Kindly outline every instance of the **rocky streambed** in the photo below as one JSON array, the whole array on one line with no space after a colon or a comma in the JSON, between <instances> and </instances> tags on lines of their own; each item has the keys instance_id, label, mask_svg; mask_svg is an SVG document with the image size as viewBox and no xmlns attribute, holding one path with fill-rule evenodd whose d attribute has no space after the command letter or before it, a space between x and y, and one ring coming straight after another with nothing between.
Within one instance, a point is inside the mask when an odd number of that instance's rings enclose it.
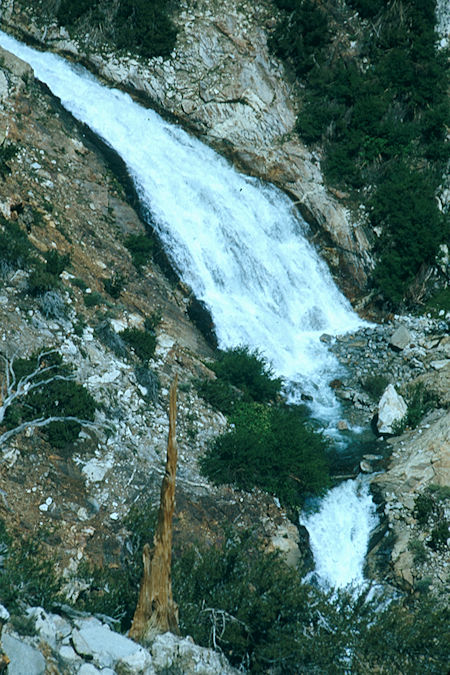
<instances>
[{"instance_id":1,"label":"rocky streambed","mask_svg":"<svg viewBox=\"0 0 450 675\"><path fill-rule=\"evenodd\" d=\"M383 581L388 581L408 591L432 589L439 594L444 593L449 580L450 456L450 352L449 317L443 312L439 320L428 317L397 316L387 323L366 327L357 332L332 339L328 336L323 336L345 368L344 374L331 383L343 404L344 417L339 426L352 440L353 451L343 458L343 466L372 474L371 484L381 518L380 525L372 537L367 567L367 574ZM403 408L390 411L398 423L391 433L381 433L379 419L380 401L390 385L404 401L409 417L402 420Z\"/></svg>"}]
</instances>

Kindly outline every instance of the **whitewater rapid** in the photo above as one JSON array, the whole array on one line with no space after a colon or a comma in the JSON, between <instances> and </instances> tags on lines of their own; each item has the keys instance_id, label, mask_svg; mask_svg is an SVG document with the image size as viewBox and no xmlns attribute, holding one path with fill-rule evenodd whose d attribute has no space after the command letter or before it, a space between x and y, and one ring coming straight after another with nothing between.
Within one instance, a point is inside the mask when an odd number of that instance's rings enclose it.
<instances>
[{"instance_id":1,"label":"whitewater rapid","mask_svg":"<svg viewBox=\"0 0 450 675\"><path fill-rule=\"evenodd\" d=\"M318 510L313 511L310 515L304 512L300 518L300 524L304 525L309 533L310 545L315 561L314 575L323 586L331 588L342 588L352 585L357 587L364 583L363 570L370 533L378 522L375 505L369 492L369 484L366 478L359 478L343 482L328 492L326 496L320 501Z\"/></svg>"},{"instance_id":2,"label":"whitewater rapid","mask_svg":"<svg viewBox=\"0 0 450 675\"><path fill-rule=\"evenodd\" d=\"M88 71L53 54L34 50L20 43L4 33L0 33L0 43L32 66L38 79L42 80L77 119L85 123L120 155L126 164L141 200L163 242L167 254L183 280L191 287L196 297L205 302L212 314L220 346L226 348L244 344L262 351L272 364L276 372L300 390L312 396L314 412L323 420L336 419L339 407L327 384L339 371L339 364L319 339L322 333L337 334L357 329L362 323L333 281L327 267L306 238L307 225L296 212L290 199L275 187L239 173L224 159L181 128L166 122L156 113L137 104L124 92L101 85Z\"/></svg>"},{"instance_id":3,"label":"whitewater rapid","mask_svg":"<svg viewBox=\"0 0 450 675\"><path fill-rule=\"evenodd\" d=\"M137 104L124 92L101 85L89 71L54 54L34 50L0 31L0 45L30 64L36 75L76 118L87 125L121 156L127 167L148 218L162 240L166 253L182 279L210 309L221 348L245 345L264 353L276 372L285 379L291 400L299 400L302 391L312 397L312 411L324 423L334 425L340 414L340 407L328 384L340 371L339 363L319 338L324 332L333 335L358 329L362 323L333 281L327 267L307 240L307 225L298 214L289 198L273 186L239 173L223 158L179 127L165 121L156 113ZM361 551L369 536L364 518L351 520L352 516L341 514L346 534L341 536L332 528L327 530L322 521L311 516L306 525L310 531L318 575L337 586L347 583L338 565L346 569L348 583L362 574L361 554L356 555L353 569L349 550L339 562L321 563L321 556L333 557L337 550L347 550L345 537ZM340 509L360 509L370 515L369 498L348 487L344 501L336 499L337 492L331 491L323 503L326 513L340 513ZM325 545L315 544L315 531Z\"/></svg>"}]
</instances>

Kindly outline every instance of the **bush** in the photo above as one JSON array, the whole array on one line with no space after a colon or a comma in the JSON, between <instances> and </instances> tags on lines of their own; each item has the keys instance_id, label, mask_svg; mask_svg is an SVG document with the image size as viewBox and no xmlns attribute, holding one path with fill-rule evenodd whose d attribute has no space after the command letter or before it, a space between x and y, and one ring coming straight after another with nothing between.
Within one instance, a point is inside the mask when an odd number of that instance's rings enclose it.
<instances>
[{"instance_id":1,"label":"bush","mask_svg":"<svg viewBox=\"0 0 450 675\"><path fill-rule=\"evenodd\" d=\"M16 222L8 222L0 213L0 261L6 270L25 269L33 257L33 248L28 239L27 235Z\"/></svg>"},{"instance_id":2,"label":"bush","mask_svg":"<svg viewBox=\"0 0 450 675\"><path fill-rule=\"evenodd\" d=\"M6 606L10 611L22 610L24 604L38 606L50 609L53 602L58 599L61 589L61 583L56 573L54 563L45 553L42 541L46 534L42 532L37 536L23 537L22 533L11 533L7 531L4 522L1 521L0 544L3 554L2 569L0 575L0 602Z\"/></svg>"},{"instance_id":3,"label":"bush","mask_svg":"<svg viewBox=\"0 0 450 675\"><path fill-rule=\"evenodd\" d=\"M364 390L366 392L377 402L381 397L389 383L389 379L382 375L369 375L361 383Z\"/></svg>"},{"instance_id":4,"label":"bush","mask_svg":"<svg viewBox=\"0 0 450 675\"><path fill-rule=\"evenodd\" d=\"M329 483L329 475L326 444L322 436L307 427L303 409L285 406L270 407L252 403L241 405L235 408L229 420L234 424L234 429L214 439L200 463L202 472L216 484L230 483L243 490L250 490L256 486L278 497L285 506L298 507L308 494L320 494Z\"/></svg>"},{"instance_id":5,"label":"bush","mask_svg":"<svg viewBox=\"0 0 450 675\"><path fill-rule=\"evenodd\" d=\"M38 302L40 310L46 318L57 319L63 318L66 314L66 309L64 301L58 291L54 290L44 292L40 297Z\"/></svg>"},{"instance_id":6,"label":"bush","mask_svg":"<svg viewBox=\"0 0 450 675\"><path fill-rule=\"evenodd\" d=\"M38 264L34 270L31 273L28 279L27 286L27 291L31 296L36 297L48 292L53 291L59 286L59 279L46 270L45 266Z\"/></svg>"},{"instance_id":7,"label":"bush","mask_svg":"<svg viewBox=\"0 0 450 675\"><path fill-rule=\"evenodd\" d=\"M132 347L137 357L143 361L146 361L152 358L154 354L156 346L156 335L151 332L134 327L126 329L119 334L126 343Z\"/></svg>"},{"instance_id":8,"label":"bush","mask_svg":"<svg viewBox=\"0 0 450 675\"><path fill-rule=\"evenodd\" d=\"M153 243L146 235L140 234L138 235L129 235L125 240L124 244L131 254L134 266L140 271L149 261L153 252Z\"/></svg>"},{"instance_id":9,"label":"bush","mask_svg":"<svg viewBox=\"0 0 450 675\"><path fill-rule=\"evenodd\" d=\"M93 421L97 405L93 397L83 386L71 379L56 379L45 383L22 396L16 403L7 409L4 419L4 423L8 429L14 428L22 422L55 416L63 416L77 417L83 420ZM33 382L43 381L52 377L71 378L71 367L62 363L62 358L56 351L48 351L44 358L34 354L30 359L16 359L13 364L15 376L18 380L30 374L38 368L51 367L51 369L34 378ZM54 447L63 448L76 440L81 429L81 425L74 421L60 421L49 424L41 429L46 436L48 440Z\"/></svg>"},{"instance_id":10,"label":"bush","mask_svg":"<svg viewBox=\"0 0 450 675\"><path fill-rule=\"evenodd\" d=\"M246 400L252 400L258 402L269 402L276 398L281 391L282 379L274 377L272 369L265 358L257 350L253 351L246 347L241 346L225 351L220 351L215 362L210 366L219 379L236 387L242 391Z\"/></svg>"},{"instance_id":11,"label":"bush","mask_svg":"<svg viewBox=\"0 0 450 675\"><path fill-rule=\"evenodd\" d=\"M5 179L6 175L11 174L11 169L9 165L9 161L15 157L18 152L19 148L16 144L10 142L6 143L6 139L0 144L0 178Z\"/></svg>"},{"instance_id":12,"label":"bush","mask_svg":"<svg viewBox=\"0 0 450 675\"><path fill-rule=\"evenodd\" d=\"M51 274L57 277L66 269L70 262L70 254L60 255L57 250L51 249L44 254L46 262L46 271Z\"/></svg>"},{"instance_id":13,"label":"bush","mask_svg":"<svg viewBox=\"0 0 450 675\"><path fill-rule=\"evenodd\" d=\"M117 299L119 298L122 291L123 291L125 280L125 278L122 274L118 273L103 281L103 283L105 290L112 298Z\"/></svg>"},{"instance_id":14,"label":"bush","mask_svg":"<svg viewBox=\"0 0 450 675\"><path fill-rule=\"evenodd\" d=\"M83 296L84 303L87 308L91 308L102 304L106 301L104 298L99 292L95 291L90 293L85 293Z\"/></svg>"},{"instance_id":15,"label":"bush","mask_svg":"<svg viewBox=\"0 0 450 675\"><path fill-rule=\"evenodd\" d=\"M423 383L419 383L409 388L407 394L407 402L408 406L406 416L404 421L405 425L413 429L416 428L426 413L433 409L436 405L437 399L436 395L426 389Z\"/></svg>"},{"instance_id":16,"label":"bush","mask_svg":"<svg viewBox=\"0 0 450 675\"><path fill-rule=\"evenodd\" d=\"M236 403L241 400L242 396L239 391L227 382L219 378L214 380L208 379L196 382L197 393L209 404L214 408L220 411L226 415L231 415Z\"/></svg>"}]
</instances>

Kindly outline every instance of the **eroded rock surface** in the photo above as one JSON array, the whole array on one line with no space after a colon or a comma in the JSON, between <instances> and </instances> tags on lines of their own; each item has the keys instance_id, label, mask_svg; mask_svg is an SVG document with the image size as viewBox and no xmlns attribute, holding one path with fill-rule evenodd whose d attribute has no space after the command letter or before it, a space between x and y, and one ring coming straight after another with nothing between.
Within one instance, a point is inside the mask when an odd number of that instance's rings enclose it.
<instances>
[{"instance_id":1,"label":"eroded rock surface","mask_svg":"<svg viewBox=\"0 0 450 675\"><path fill-rule=\"evenodd\" d=\"M175 49L169 58L137 59L100 50L90 43L71 40L66 31L55 26L44 26L40 18L25 16L10 0L5 3L2 17L3 25L8 29L17 31L36 40L48 49L56 50L82 61L108 81L138 94L165 113L172 115L208 143L229 157L245 171L274 183L289 193L319 237L323 254L334 271L339 274L338 283L354 296L360 296L372 265L368 235L362 223L346 208L341 195L333 194L324 186L320 166L320 158L308 150L294 133L298 102L282 64L270 54L267 44L269 28L274 26L273 5L266 0L256 3L221 0L180 3L180 11L176 16L179 32Z\"/></svg>"}]
</instances>

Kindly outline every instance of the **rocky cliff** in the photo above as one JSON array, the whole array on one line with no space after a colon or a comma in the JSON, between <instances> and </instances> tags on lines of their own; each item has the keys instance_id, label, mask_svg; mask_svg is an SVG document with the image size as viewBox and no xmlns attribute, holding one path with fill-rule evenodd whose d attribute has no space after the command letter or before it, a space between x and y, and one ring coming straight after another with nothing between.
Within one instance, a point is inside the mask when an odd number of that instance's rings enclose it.
<instances>
[{"instance_id":1,"label":"rocky cliff","mask_svg":"<svg viewBox=\"0 0 450 675\"><path fill-rule=\"evenodd\" d=\"M109 82L131 92L162 112L171 116L228 157L241 169L276 184L292 196L294 209L298 207L311 226L312 232L340 285L352 297L361 297L372 263L368 235L361 217L357 217L346 207L344 194L329 191L324 184L320 167L320 157L310 152L293 131L299 104L284 68L269 52L267 44L269 29L274 26L273 5L268 0L258 3L236 3L229 0L214 0L214 2L181 2L179 11L175 17L179 31L175 49L169 58L138 59L99 49L88 37L82 40L72 40L66 30L53 25L43 25L42 17L24 13L16 2L5 2L1 18L3 26L30 39L46 48L61 52L85 64Z\"/></svg>"}]
</instances>

